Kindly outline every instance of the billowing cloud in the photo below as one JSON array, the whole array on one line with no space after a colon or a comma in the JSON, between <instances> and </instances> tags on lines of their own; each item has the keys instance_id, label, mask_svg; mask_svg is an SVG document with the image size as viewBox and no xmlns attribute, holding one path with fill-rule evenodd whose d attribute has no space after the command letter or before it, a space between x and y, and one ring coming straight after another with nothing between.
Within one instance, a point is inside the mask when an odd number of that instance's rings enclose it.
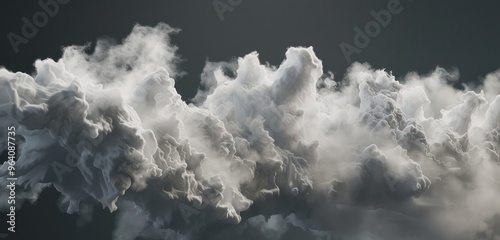
<instances>
[{"instance_id":1,"label":"billowing cloud","mask_svg":"<svg viewBox=\"0 0 500 240\"><path fill-rule=\"evenodd\" d=\"M136 26L130 35L119 44L101 40L91 52L87 47L68 46L60 60L39 60L35 63L36 73L32 75L0 69L0 123L2 131L13 124L20 138L16 172L18 176L18 198L35 201L41 190L50 185L62 193L62 208L69 213L88 212L89 206L97 205L119 212L114 239L133 239L139 236L150 239L461 239L489 239L499 231L500 205L496 199L500 194L500 80L498 72L489 74L482 85L459 90L447 83L457 78L458 74L439 68L424 77L412 72L400 80L384 70L375 70L367 64L353 63L343 79L333 80L333 75L326 73L312 48L294 47L288 49L280 66L263 65L255 51L233 62L207 63L201 78L202 88L191 103L184 102L174 87L174 78L182 74L176 66L180 59L168 36L179 31L160 23L157 27ZM7 163L0 168L1 181L7 181Z\"/></svg>"}]
</instances>

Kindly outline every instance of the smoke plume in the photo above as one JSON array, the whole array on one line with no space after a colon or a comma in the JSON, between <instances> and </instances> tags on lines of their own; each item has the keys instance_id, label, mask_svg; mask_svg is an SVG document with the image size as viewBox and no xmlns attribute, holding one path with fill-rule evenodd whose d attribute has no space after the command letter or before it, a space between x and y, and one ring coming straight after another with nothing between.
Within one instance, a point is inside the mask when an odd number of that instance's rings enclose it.
<instances>
[{"instance_id":1,"label":"smoke plume","mask_svg":"<svg viewBox=\"0 0 500 240\"><path fill-rule=\"evenodd\" d=\"M480 86L466 86L461 90L452 87L459 74L439 68L424 76L412 72L397 80L390 72L374 69L367 64L354 63L343 78L333 80L333 74L324 71L312 48L292 47L286 50L284 61L278 66L260 63L258 53L254 52L230 62L208 62L201 76L201 88L190 103L184 102L174 87L176 78L182 74L177 67L179 58L169 36L179 31L162 23L155 27L136 26L128 37L118 44L100 39L93 50L86 46L67 46L60 60L36 60L34 75L0 69L0 131L16 125L19 151L16 169L18 180L18 197L33 202L44 188L52 186L61 193L61 206L66 212L87 214L91 205L118 211L114 239L343 239L397 240L406 239L451 239L456 240L491 239L500 234L500 129L500 71L487 75ZM7 162L0 169L1 182L7 181ZM5 149L7 145L2 137L0 146Z\"/></svg>"}]
</instances>

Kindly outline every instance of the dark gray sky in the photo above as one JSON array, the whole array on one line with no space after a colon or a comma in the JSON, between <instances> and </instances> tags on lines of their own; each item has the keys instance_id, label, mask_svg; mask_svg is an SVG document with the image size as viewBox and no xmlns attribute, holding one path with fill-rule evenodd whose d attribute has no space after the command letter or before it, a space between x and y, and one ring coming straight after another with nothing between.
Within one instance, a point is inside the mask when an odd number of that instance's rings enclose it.
<instances>
[{"instance_id":1,"label":"dark gray sky","mask_svg":"<svg viewBox=\"0 0 500 240\"><path fill-rule=\"evenodd\" d=\"M185 60L179 67L188 74L177 80L177 88L186 100L193 97L198 87L199 77L207 59L214 61L225 61L256 51L260 53L261 61L277 65L283 60L286 49L291 46L312 46L323 63L324 69L334 72L338 81L349 66L338 45L342 42L354 45L355 26L362 28L374 18L369 11L387 10L387 0L244 0L230 12L223 13L224 21L220 20L211 0L72 0L60 8L58 13L45 25L39 28L38 33L26 43L19 46L19 53L15 53L7 37L9 32L21 35L23 15L30 18L41 9L35 1L4 0L0 13L0 26L1 40L0 65L12 71L32 72L34 59L43 58L60 58L62 46L89 44L102 37L121 39L129 34L134 24L155 26L159 21L183 30L173 38L173 43L179 47L178 53ZM392 16L390 23L380 31L360 53L352 55L354 61L367 62L377 68L391 69L396 76L401 76L410 71L426 73L438 66L449 68L456 67L460 70L462 82L472 82L500 67L500 2L496 0L467 1L463 0L401 0L402 12ZM96 211L95 221L80 229L76 228L76 217L59 213L55 204L56 194L53 190L44 193L37 206L27 207L20 212L17 225L19 230L18 239L34 239L44 237L55 239L110 239L114 217L104 211ZM228 0L218 0L224 3Z\"/></svg>"}]
</instances>

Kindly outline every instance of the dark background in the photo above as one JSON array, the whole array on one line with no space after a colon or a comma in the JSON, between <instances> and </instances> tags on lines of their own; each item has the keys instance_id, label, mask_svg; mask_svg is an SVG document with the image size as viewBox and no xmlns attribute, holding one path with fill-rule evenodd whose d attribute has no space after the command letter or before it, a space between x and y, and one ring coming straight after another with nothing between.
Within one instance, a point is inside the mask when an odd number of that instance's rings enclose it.
<instances>
[{"instance_id":1,"label":"dark background","mask_svg":"<svg viewBox=\"0 0 500 240\"><path fill-rule=\"evenodd\" d=\"M12 71L33 72L33 64L36 59L52 58L59 59L62 46L94 43L97 38L110 37L120 40L128 35L135 24L154 26L160 21L183 30L173 37L172 42L180 48L178 52L184 60L179 68L187 74L177 79L176 88L186 101L193 97L198 87L201 72L207 59L211 61L226 61L255 51L259 52L261 61L277 65L283 60L285 51L291 46L313 46L317 56L323 61L324 70L334 72L337 80L341 79L348 65L338 45L343 42L353 45L354 27L364 28L365 24L373 20L370 11L387 9L388 0L245 0L232 11L224 13L224 21L220 20L211 0L71 0L68 4L60 6L59 12L26 44L20 44L19 53L15 53L7 37L9 31L21 35L22 17L30 18L41 9L36 1L3 0L0 10L0 65ZM385 68L398 77L404 76L409 70L425 74L440 66L447 69L458 68L461 74L459 84L463 82L476 82L487 74L500 68L500 2L496 0L400 0L404 10L399 14L393 15L390 24L382 30L361 53L352 55L354 61L367 62L376 68ZM57 206L58 193L53 189L45 191L35 206L27 205L17 212L16 223L16 234L10 234L12 239L42 239L109 240L114 226L114 215L105 210L95 209L92 223L77 228L77 216L61 213ZM6 232L6 226L0 229L0 233ZM6 216L2 213L2 224Z\"/></svg>"}]
</instances>

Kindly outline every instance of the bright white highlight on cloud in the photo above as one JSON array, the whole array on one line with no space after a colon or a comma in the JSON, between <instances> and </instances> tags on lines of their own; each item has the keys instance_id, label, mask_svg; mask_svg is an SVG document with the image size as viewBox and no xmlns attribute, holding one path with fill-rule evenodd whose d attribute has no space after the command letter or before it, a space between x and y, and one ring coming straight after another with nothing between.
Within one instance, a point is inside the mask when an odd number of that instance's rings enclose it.
<instances>
[{"instance_id":1,"label":"bright white highlight on cloud","mask_svg":"<svg viewBox=\"0 0 500 240\"><path fill-rule=\"evenodd\" d=\"M344 79L336 82L324 70L312 48L289 48L280 67L262 64L255 52L228 63L207 63L201 78L204 87L190 104L184 102L174 88L174 77L178 76L176 49L169 41L169 35L178 31L160 23L156 28L137 26L120 45L100 40L91 55L84 47L66 47L62 59L37 61L35 76L0 69L0 134L13 124L24 140L19 145L17 166L18 182L26 189L17 195L31 201L50 183L62 194L64 207L68 213L81 212L84 205L99 205L119 212L114 238L133 239L138 236L153 239L268 239L487 239L500 230L500 205L497 198L500 194L500 72L489 74L481 87L458 90L447 84L458 76L439 68L424 77L410 72L404 79L397 79L386 71L373 69L367 64L353 63ZM7 163L0 168L1 181L6 182ZM7 146L2 137L0 146Z\"/></svg>"}]
</instances>

